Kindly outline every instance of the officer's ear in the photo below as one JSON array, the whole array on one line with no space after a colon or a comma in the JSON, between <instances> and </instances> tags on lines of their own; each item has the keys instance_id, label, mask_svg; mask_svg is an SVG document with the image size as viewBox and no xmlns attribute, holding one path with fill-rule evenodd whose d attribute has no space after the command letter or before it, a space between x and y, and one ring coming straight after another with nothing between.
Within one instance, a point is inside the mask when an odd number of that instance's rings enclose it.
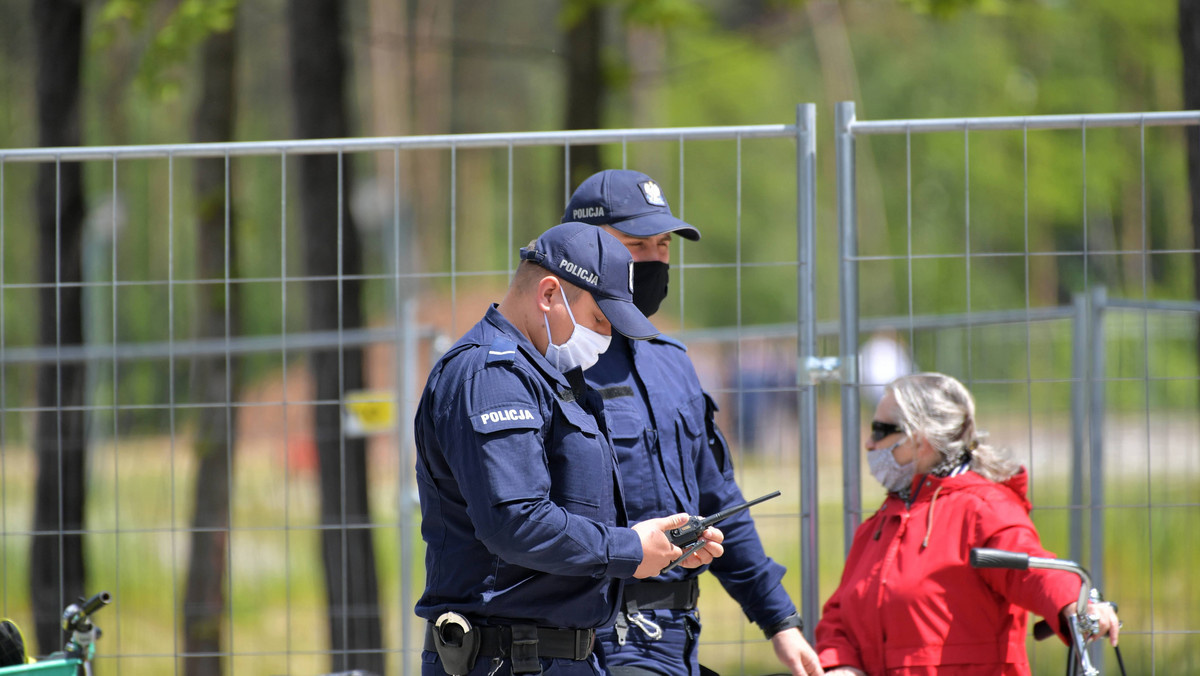
<instances>
[{"instance_id":1,"label":"officer's ear","mask_svg":"<svg viewBox=\"0 0 1200 676\"><path fill-rule=\"evenodd\" d=\"M536 294L538 307L540 311L544 313L550 310L554 296L558 293L561 283L554 275L546 275L539 280L536 287Z\"/></svg>"}]
</instances>

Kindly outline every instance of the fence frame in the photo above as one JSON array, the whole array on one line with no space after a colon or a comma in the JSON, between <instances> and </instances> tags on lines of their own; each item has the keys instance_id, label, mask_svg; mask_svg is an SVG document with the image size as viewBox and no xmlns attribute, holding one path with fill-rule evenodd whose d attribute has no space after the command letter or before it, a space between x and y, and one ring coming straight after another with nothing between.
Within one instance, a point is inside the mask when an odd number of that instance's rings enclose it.
<instances>
[{"instance_id":1,"label":"fence frame","mask_svg":"<svg viewBox=\"0 0 1200 676\"><path fill-rule=\"evenodd\" d=\"M987 324L1071 319L1074 345L1071 404L1072 468L1091 462L1089 505L1084 505L1083 473L1073 471L1071 530L1071 555L1083 557L1082 512L1086 509L1092 514L1089 557L1095 584L1103 585L1103 517L1104 317L1113 308L1150 312L1200 312L1200 303L1109 299L1101 286L1078 295L1071 306L919 317L913 316L862 319L859 315L857 200L855 142L858 135L889 135L956 131L1062 129L1200 125L1200 111L1150 113L920 119L863 121L856 118L854 101L837 103L834 114L838 245L839 315L835 323L816 321L817 140L816 107L810 103L797 105L795 124L414 136L253 142L59 148L0 149L0 207L4 205L3 178L7 163L52 163L111 160L115 174L118 161L140 159L225 158L248 156L280 157L282 167L281 184L287 186L289 155L392 151L398 168L400 151L436 149L444 150L508 148L510 193L513 147L562 147L568 167L571 146L636 142L765 139L794 139L796 145L797 319L795 326L778 326L781 335L795 331L801 498L800 518L802 613L806 620L805 636L812 642L820 608L817 460L817 389L822 382L837 380L840 385L844 540L847 551L861 517L861 464L859 338L861 328L978 326ZM104 362L152 356L211 355L392 343L398 354L412 356L428 333L419 327L414 303L397 295L393 326L318 334L290 333L282 336L128 345L45 346L38 348L6 348L0 335L0 365L36 362ZM410 439L417 377L414 359L396 360L399 415L397 438ZM411 560L409 546L414 508L405 488L411 480L412 452L403 443L398 512L402 561ZM411 674L420 651L409 639L417 619L408 611L416 602L406 576L401 576L401 670ZM838 334L838 358L816 355L818 337ZM392 267L395 282L415 276ZM399 170L392 189L399 200ZM83 286L110 286L84 281Z\"/></svg>"},{"instance_id":2,"label":"fence frame","mask_svg":"<svg viewBox=\"0 0 1200 676\"><path fill-rule=\"evenodd\" d=\"M513 147L562 146L568 168L571 145L663 141L687 141L792 138L796 142L797 210L798 361L802 365L813 358L816 344L815 296L816 105L798 104L795 124L756 125L410 136L250 142L161 144L116 146L0 149L0 182L8 163L47 163L111 161L114 174L119 160L166 159L172 168L176 158L224 158L227 181L231 157L264 156L281 158L281 185L288 185L287 158L296 155L392 151L398 168L400 151L439 149L455 153L458 149L507 148L509 152L509 185L512 189L511 160ZM130 345L104 344L7 349L0 339L0 365L19 363L109 362L165 355L174 357L213 354L240 354L291 349L339 348L391 342L404 359L397 359L397 399L400 409L397 434L400 439L410 439L417 377L412 356L428 332L418 326L414 303L397 295L393 326L319 333L289 333L278 336L179 341ZM816 382L798 379L798 412L801 422L801 508L802 612L808 619L805 634L812 641L819 605L817 460L816 455ZM416 514L406 487L411 483L414 458L409 444L401 444L399 510L401 561L411 560L410 541L416 535L408 525ZM420 646L411 645L410 635L418 619L409 611L416 601L407 577L402 575L399 601L401 605L401 670L406 675L419 668ZM84 280L80 286L108 288L113 283ZM393 266L394 283L417 275L404 274ZM399 174L396 170L394 190L399 200ZM303 281L305 277L288 275L285 281ZM4 204L0 187L0 213ZM394 218L400 218L397 201Z\"/></svg>"},{"instance_id":3,"label":"fence frame","mask_svg":"<svg viewBox=\"0 0 1200 676\"><path fill-rule=\"evenodd\" d=\"M910 135L916 133L997 130L1080 130L1084 135L1089 128L1140 127L1200 125L1200 111L1175 111L1171 112L870 120L857 120L854 101L842 101L835 105L836 162L839 247L841 370L844 506L843 527L847 553L862 514L859 421L861 410L859 373L856 367L860 322L858 307L857 199L855 139L861 135ZM1070 530L1071 554L1078 561L1082 555L1082 518L1085 508L1090 515L1089 560L1094 586L1104 589L1103 529L1104 503L1105 332L1104 319L1108 308L1136 309L1145 312L1200 312L1200 303L1108 299L1105 287L1095 286L1076 296L1072 306L1058 310L1073 318L1073 345L1071 410L1072 444L1072 505ZM968 312L962 317L966 327L990 323L987 313ZM1083 504L1083 476L1079 468L1089 465L1089 503ZM1014 312L1019 321L1028 322L1036 312L1028 307ZM1093 663L1103 670L1102 653L1092 645ZM891 326L908 326L916 318L910 317ZM1084 429L1088 430L1085 452Z\"/></svg>"}]
</instances>

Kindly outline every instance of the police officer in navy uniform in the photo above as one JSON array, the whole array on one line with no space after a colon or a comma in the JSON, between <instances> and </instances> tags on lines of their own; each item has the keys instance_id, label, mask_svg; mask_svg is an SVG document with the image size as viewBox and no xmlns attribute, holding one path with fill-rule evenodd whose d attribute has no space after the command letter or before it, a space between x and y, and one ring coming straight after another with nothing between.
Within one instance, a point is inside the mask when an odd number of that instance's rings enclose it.
<instances>
[{"instance_id":1,"label":"police officer in navy uniform","mask_svg":"<svg viewBox=\"0 0 1200 676\"><path fill-rule=\"evenodd\" d=\"M628 516L634 522L648 515L680 511L695 515L709 515L746 501L736 483L728 447L714 420L715 402L702 388L684 344L663 335L637 342L616 334L610 347L586 373L587 382L601 393L624 484ZM662 575L626 584L616 625L599 635L606 670L620 676L654 673L676 676L697 676L700 672L697 647L701 627L696 609L700 568L674 569ZM660 186L644 173L626 170L605 170L586 179L571 196L562 220L587 222L609 232L629 248L634 260L634 303L647 317L654 314L667 293L671 233L695 241L701 236L695 227L673 216ZM762 628L783 665L796 676L822 673L817 656L802 634L801 618L781 582L786 570L767 556L748 510L720 523L727 551L709 567L751 620Z\"/></svg>"},{"instance_id":2,"label":"police officer in navy uniform","mask_svg":"<svg viewBox=\"0 0 1200 676\"><path fill-rule=\"evenodd\" d=\"M610 342L613 329L625 339L645 340L659 333L632 302L632 257L619 241L600 229L576 222L553 227L521 252L521 262L504 298L434 364L416 414L417 478L426 551L426 586L415 613L428 620L422 674L488 674L528 673L597 674L601 670L593 651L596 628L613 622L624 578L653 576L682 554L663 532L686 523L688 515L630 520L623 507L623 491L599 396L585 384L582 370L592 365ZM713 527L704 533L710 543L682 563L686 568L705 565L721 554L721 532Z\"/></svg>"}]
</instances>

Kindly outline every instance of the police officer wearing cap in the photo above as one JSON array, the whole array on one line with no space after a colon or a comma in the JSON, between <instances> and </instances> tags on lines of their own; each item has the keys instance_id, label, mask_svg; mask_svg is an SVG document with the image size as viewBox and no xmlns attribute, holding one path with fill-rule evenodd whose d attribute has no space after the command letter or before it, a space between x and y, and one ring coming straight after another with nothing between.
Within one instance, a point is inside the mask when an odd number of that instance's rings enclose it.
<instances>
[{"instance_id":1,"label":"police officer wearing cap","mask_svg":"<svg viewBox=\"0 0 1200 676\"><path fill-rule=\"evenodd\" d=\"M431 371L416 414L417 479L426 552L426 586L415 613L428 620L422 674L482 675L531 673L598 674L601 668L593 651L596 628L613 622L624 578L653 576L682 554L663 532L685 524L688 515L630 520L623 507L623 490L598 393L586 386L582 373L608 345L613 328L624 339L645 340L659 333L632 302L632 258L612 235L586 224L568 223L551 228L521 252L522 261L503 299L445 353ZM720 530L708 529L710 544L682 562L685 567L705 566L722 553Z\"/></svg>"},{"instance_id":2,"label":"police officer wearing cap","mask_svg":"<svg viewBox=\"0 0 1200 676\"><path fill-rule=\"evenodd\" d=\"M617 335L595 366L586 372L587 382L601 393L624 484L625 504L630 520L670 512L709 515L745 501L737 485L727 443L714 421L715 402L702 388L684 344L662 335L634 342ZM598 635L606 670L619 676L637 676L648 673L691 676L701 674L697 646L701 627L696 609L700 568L674 569L665 574L626 584L616 625ZM605 170L586 179L571 196L562 220L586 222L609 232L629 248L634 260L634 303L647 317L654 314L667 293L671 233L695 241L701 237L697 228L673 216L660 186L644 173L627 170ZM781 582L786 570L767 556L748 510L720 523L727 552L708 567L754 623L761 627L783 665L796 676L822 673L816 654L803 635L801 618Z\"/></svg>"}]
</instances>

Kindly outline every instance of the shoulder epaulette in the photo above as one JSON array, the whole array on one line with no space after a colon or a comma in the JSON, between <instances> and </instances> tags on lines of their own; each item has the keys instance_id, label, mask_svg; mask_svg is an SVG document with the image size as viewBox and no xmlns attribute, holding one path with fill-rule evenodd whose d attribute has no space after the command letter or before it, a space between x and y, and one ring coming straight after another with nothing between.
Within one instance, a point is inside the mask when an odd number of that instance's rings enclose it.
<instances>
[{"instance_id":1,"label":"shoulder epaulette","mask_svg":"<svg viewBox=\"0 0 1200 676\"><path fill-rule=\"evenodd\" d=\"M486 362L489 364L498 363L512 363L516 357L517 351L517 343L508 337L503 335L499 335L495 337L490 345Z\"/></svg>"},{"instance_id":2,"label":"shoulder epaulette","mask_svg":"<svg viewBox=\"0 0 1200 676\"><path fill-rule=\"evenodd\" d=\"M673 346L685 352L687 351L686 345L679 341L665 334L660 334L656 337L651 339L652 342L662 342Z\"/></svg>"}]
</instances>

